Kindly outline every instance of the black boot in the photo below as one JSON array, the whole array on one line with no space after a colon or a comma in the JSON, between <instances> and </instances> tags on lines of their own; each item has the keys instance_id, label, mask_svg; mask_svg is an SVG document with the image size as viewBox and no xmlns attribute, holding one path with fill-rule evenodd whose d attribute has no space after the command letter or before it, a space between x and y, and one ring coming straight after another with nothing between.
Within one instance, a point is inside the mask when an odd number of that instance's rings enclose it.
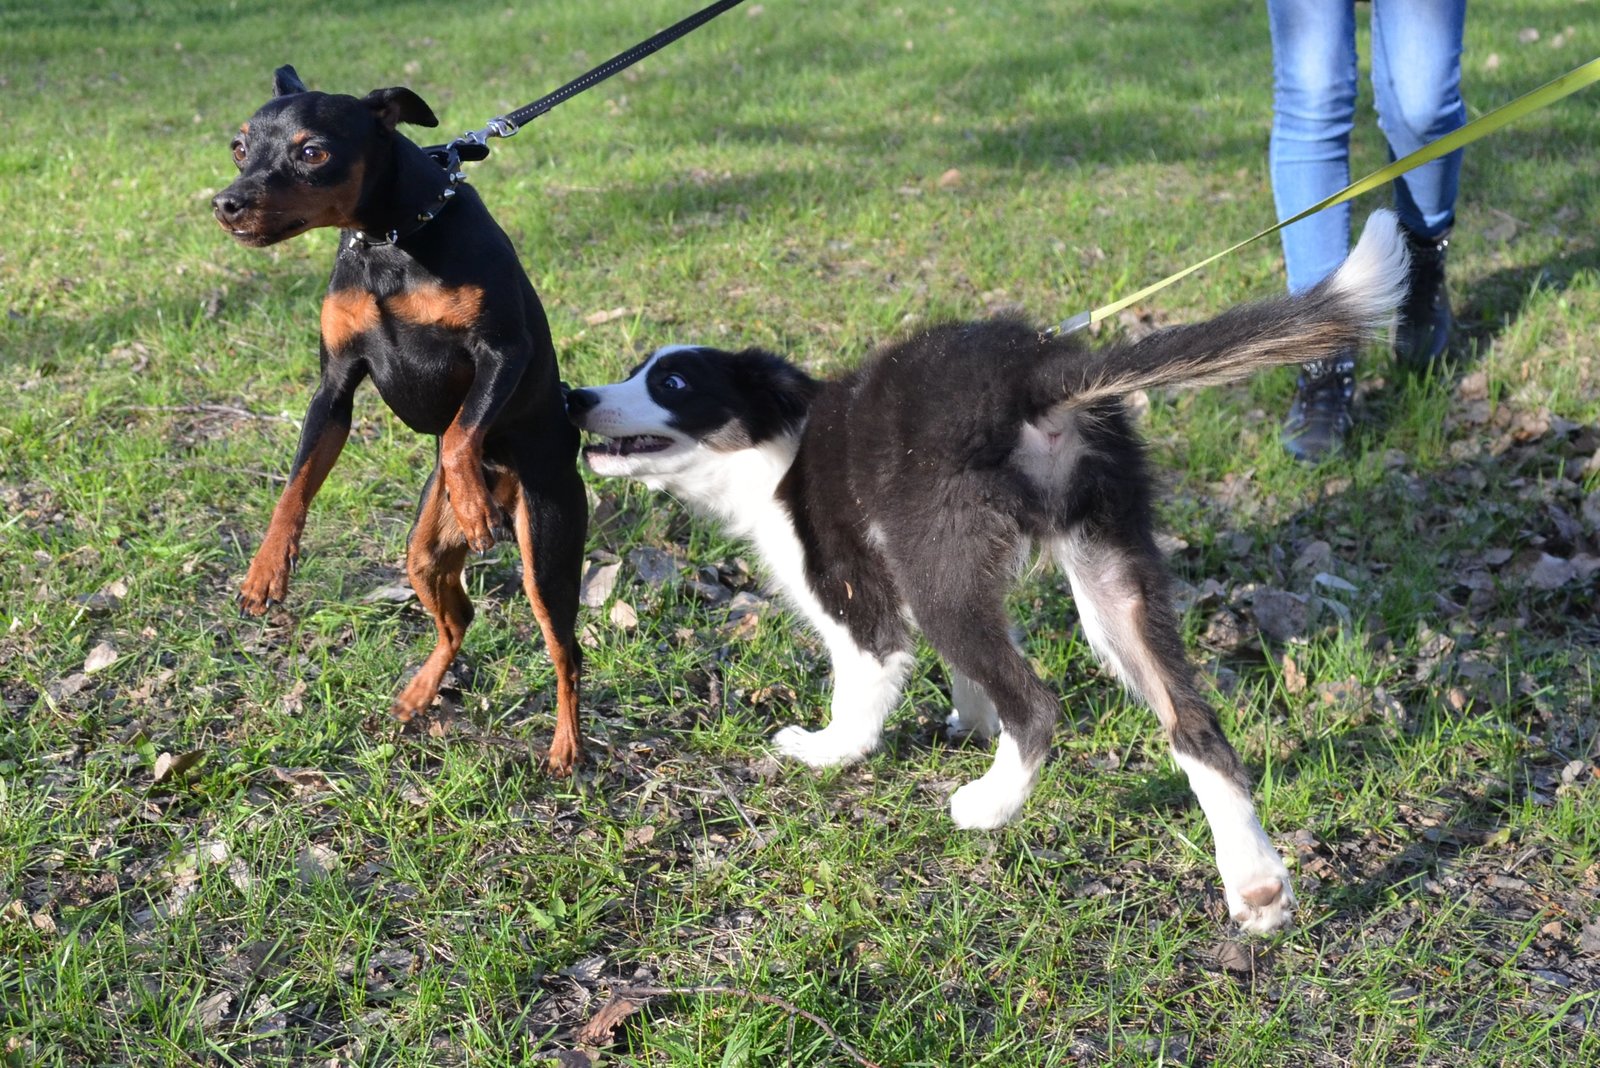
<instances>
[{"instance_id":1,"label":"black boot","mask_svg":"<svg viewBox=\"0 0 1600 1068\"><path fill-rule=\"evenodd\" d=\"M1448 348L1453 324L1453 317L1445 282L1445 258L1449 240L1449 231L1435 238L1424 238L1407 231L1406 238L1411 255L1408 295L1400 310L1394 341L1395 358L1400 367L1414 373L1425 373L1441 359Z\"/></svg>"},{"instance_id":2,"label":"black boot","mask_svg":"<svg viewBox=\"0 0 1600 1068\"><path fill-rule=\"evenodd\" d=\"M1352 424L1351 407L1355 386L1355 353L1351 350L1334 357L1303 364L1297 384L1296 392L1280 436L1284 446L1293 458L1302 462L1315 463L1340 451Z\"/></svg>"}]
</instances>

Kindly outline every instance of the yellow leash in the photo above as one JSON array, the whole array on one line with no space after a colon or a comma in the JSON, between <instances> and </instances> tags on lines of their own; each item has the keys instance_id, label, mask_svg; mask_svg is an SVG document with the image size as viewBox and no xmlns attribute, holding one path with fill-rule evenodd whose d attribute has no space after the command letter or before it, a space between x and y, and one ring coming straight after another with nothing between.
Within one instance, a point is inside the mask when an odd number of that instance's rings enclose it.
<instances>
[{"instance_id":1,"label":"yellow leash","mask_svg":"<svg viewBox=\"0 0 1600 1068\"><path fill-rule=\"evenodd\" d=\"M1490 112L1414 152L1353 183L1342 190L1292 216L1238 243L1115 302L1073 316L1050 330L1050 334L1071 333L1111 316L1220 259L1260 239L1331 206L1344 202L1389 182L1412 169L1474 142L1535 111L1539 110L1600 80L1600 58L1596 58L1560 77Z\"/></svg>"}]
</instances>

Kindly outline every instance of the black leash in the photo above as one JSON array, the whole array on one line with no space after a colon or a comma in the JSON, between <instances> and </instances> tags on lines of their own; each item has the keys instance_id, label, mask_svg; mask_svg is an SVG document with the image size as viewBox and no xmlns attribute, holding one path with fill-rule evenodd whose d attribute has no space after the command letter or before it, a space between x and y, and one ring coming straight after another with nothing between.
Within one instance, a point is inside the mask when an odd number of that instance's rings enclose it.
<instances>
[{"instance_id":1,"label":"black leash","mask_svg":"<svg viewBox=\"0 0 1600 1068\"><path fill-rule=\"evenodd\" d=\"M425 149L455 177L460 161L481 161L489 155L488 138L513 136L525 125L566 100L591 88L689 33L742 2L742 0L717 0L700 11L672 25L540 98L508 114L491 119L484 128L466 133L447 144Z\"/></svg>"}]
</instances>

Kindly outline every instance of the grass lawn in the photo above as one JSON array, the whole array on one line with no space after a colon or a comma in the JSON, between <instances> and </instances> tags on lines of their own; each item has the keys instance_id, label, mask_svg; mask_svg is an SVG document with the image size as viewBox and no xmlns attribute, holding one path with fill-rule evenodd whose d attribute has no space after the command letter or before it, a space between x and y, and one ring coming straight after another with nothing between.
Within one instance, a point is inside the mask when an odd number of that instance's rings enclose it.
<instances>
[{"instance_id":1,"label":"grass lawn","mask_svg":"<svg viewBox=\"0 0 1600 1068\"><path fill-rule=\"evenodd\" d=\"M808 1013L879 1065L1572 1065L1600 1063L1600 572L1600 267L1595 88L1469 149L1450 272L1463 332L1456 370L1419 383L1366 354L1353 455L1310 471L1288 462L1275 441L1293 371L1232 388L1149 397L1143 423L1167 489L1162 509L1193 652L1257 781L1263 822L1296 871L1302 922L1269 942L1238 941L1227 925L1205 825L1153 722L1095 667L1058 577L1032 576L1015 599L1029 654L1064 697L1054 757L1021 820L999 833L954 832L944 803L989 757L943 736L948 679L925 654L880 755L822 775L775 761L765 739L783 723L818 723L828 688L822 647L767 598L742 549L662 497L594 480L584 710L589 762L570 782L543 774L554 684L508 547L471 561L465 578L480 612L435 715L403 732L387 716L390 696L433 646L433 625L404 588L403 542L432 450L363 389L351 442L313 509L289 602L260 621L237 618L232 599L283 482L316 373L317 310L336 236L325 230L264 251L237 247L211 220L208 199L231 178L228 139L289 61L313 88L356 93L403 82L429 100L449 136L523 103L688 12L686 2L602 0L573 4L65 0L0 8L0 990L0 1063L15 1065L855 1064ZM542 292L568 382L607 382L657 344L686 341L771 345L827 373L917 322L1019 306L1050 322L1154 280L1268 223L1269 46L1260 3L752 3L540 120L469 170ZM1477 115L1600 53L1594 2L1518 0L1471 9L1464 91ZM1110 333L1202 317L1284 285L1278 245L1263 241L1123 315ZM581 1041L580 1028L627 982L751 991L658 996ZM1353 163L1362 174L1384 162L1365 86Z\"/></svg>"}]
</instances>

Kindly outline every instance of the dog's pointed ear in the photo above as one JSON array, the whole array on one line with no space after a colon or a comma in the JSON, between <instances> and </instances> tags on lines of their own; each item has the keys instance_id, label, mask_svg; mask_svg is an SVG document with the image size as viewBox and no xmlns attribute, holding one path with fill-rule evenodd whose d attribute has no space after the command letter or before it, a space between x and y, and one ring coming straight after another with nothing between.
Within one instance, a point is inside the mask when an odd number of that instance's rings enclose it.
<instances>
[{"instance_id":1,"label":"dog's pointed ear","mask_svg":"<svg viewBox=\"0 0 1600 1068\"><path fill-rule=\"evenodd\" d=\"M784 358L759 348L751 348L739 353L736 365L744 378L747 388L754 387L784 427L793 427L804 419L820 387L819 383L805 372Z\"/></svg>"},{"instance_id":2,"label":"dog's pointed ear","mask_svg":"<svg viewBox=\"0 0 1600 1068\"><path fill-rule=\"evenodd\" d=\"M427 127L437 127L438 121L428 105L415 93L403 86L373 90L361 101L370 108L383 126L391 131L401 122Z\"/></svg>"},{"instance_id":3,"label":"dog's pointed ear","mask_svg":"<svg viewBox=\"0 0 1600 1068\"><path fill-rule=\"evenodd\" d=\"M302 93L308 91L292 65L284 65L275 70L273 77L273 88L275 96L281 96Z\"/></svg>"}]
</instances>

